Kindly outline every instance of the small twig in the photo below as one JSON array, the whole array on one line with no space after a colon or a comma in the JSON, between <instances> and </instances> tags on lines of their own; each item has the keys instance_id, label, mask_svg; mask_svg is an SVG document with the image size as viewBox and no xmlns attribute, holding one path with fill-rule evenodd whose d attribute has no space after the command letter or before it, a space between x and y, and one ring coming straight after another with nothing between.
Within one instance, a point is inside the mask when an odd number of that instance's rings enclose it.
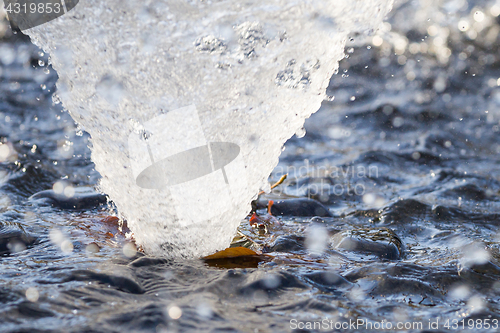
<instances>
[{"instance_id":1,"label":"small twig","mask_svg":"<svg viewBox=\"0 0 500 333\"><path fill-rule=\"evenodd\" d=\"M288 174L286 174L282 176L276 183L271 186L271 190L282 184L285 180L287 178ZM258 193L258 197L259 196L265 193L265 191L262 191Z\"/></svg>"}]
</instances>

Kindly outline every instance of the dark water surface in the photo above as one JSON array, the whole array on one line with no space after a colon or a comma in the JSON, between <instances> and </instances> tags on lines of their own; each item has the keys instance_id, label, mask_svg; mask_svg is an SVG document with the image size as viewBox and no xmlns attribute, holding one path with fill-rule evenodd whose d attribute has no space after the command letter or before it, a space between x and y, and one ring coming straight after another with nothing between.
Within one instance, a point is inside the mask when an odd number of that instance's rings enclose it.
<instances>
[{"instance_id":1,"label":"dark water surface","mask_svg":"<svg viewBox=\"0 0 500 333\"><path fill-rule=\"evenodd\" d=\"M336 99L325 101L321 110L306 122L306 136L289 140L271 180L276 180L285 172L291 177L268 198L313 198L328 208L326 213L306 200L289 204L276 204L273 212L285 227L260 236L244 220L240 229L272 257L253 268L220 268L198 260L167 260L124 251L125 239L105 226L101 220L112 213L112 208L91 201L74 210L43 198L29 199L33 194L60 186L93 186L100 179L91 162L88 137L77 130L72 118L51 97L58 75L46 65L47 57L20 35L9 35L0 41L0 169L0 332L280 332L324 321L322 327L304 331L333 331L344 323L344 331L395 331L398 323L406 324L407 331L499 331L500 309L500 89L499 22L484 6L483 10L492 21L477 34L459 37L452 31L447 42L450 53L445 61L431 51L432 22L420 29L402 29L398 16L412 11L409 1L391 15L392 28L409 41L404 52L397 51L387 42L377 47L356 46L358 36L348 43L348 58L343 61L327 92ZM460 12L473 18L478 9L472 2ZM371 325L345 326L357 320L371 321ZM439 318L439 330L428 326ZM394 329L381 329L390 323Z\"/></svg>"}]
</instances>

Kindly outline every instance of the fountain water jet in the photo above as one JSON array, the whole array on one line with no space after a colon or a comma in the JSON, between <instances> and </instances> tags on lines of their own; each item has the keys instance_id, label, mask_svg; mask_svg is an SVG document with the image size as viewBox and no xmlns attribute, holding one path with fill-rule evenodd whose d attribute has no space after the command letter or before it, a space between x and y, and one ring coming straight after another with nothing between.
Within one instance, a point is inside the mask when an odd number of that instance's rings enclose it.
<instances>
[{"instance_id":1,"label":"fountain water jet","mask_svg":"<svg viewBox=\"0 0 500 333\"><path fill-rule=\"evenodd\" d=\"M171 256L192 257L207 255L228 246L241 220L250 211L250 203L260 188L267 187L267 178L277 163L283 143L302 127L305 119L320 108L330 79L344 55L344 47L349 34L375 29L392 6L392 0L312 0L306 1L260 0L244 2L234 0L216 1L147 0L142 2L118 0L101 1L81 0L71 12L49 22L25 31L37 45L50 55L50 62L59 75L57 94L75 121L92 136L92 158L101 177L100 189L114 201L121 215L126 218L137 242L150 254ZM165 121L165 128L181 129L180 134L165 141L155 139L169 131L151 132L151 119L158 119L189 106L195 106L206 142L231 143L238 146L241 165L230 175L214 176L215 181L241 175L242 180L232 186L226 209L194 223L179 215L171 190L143 188L137 184L133 150L130 146L130 136L156 143L151 155L164 153L161 143L181 142L184 150L200 146L194 127L185 122L180 128ZM212 187L201 181L198 191L192 191L192 205L196 205L198 194L216 201L219 208L224 199L216 184ZM208 203L201 198L200 205ZM195 159L191 163L202 163Z\"/></svg>"}]
</instances>

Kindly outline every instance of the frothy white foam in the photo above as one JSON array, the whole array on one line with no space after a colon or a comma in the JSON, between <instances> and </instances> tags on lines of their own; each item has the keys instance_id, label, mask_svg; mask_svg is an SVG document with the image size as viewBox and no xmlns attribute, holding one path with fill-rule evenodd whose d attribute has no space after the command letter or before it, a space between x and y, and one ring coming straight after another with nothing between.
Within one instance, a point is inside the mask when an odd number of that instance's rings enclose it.
<instances>
[{"instance_id":1,"label":"frothy white foam","mask_svg":"<svg viewBox=\"0 0 500 333\"><path fill-rule=\"evenodd\" d=\"M149 253L158 255L195 257L209 254L228 246L241 220L250 211L250 202L267 181L267 177L276 165L284 142L302 127L305 119L319 109L331 76L337 69L338 61L343 58L345 41L350 34L377 28L392 5L392 0L317 0L193 1L154 0L137 1L111 0L105 1L81 0L73 10L59 18L26 31L34 42L50 54L50 60L59 77L57 94L74 119L92 138L92 158L102 178L100 188L110 196L134 233L136 241ZM203 137L206 142L232 143L238 145L243 171L239 174L244 179L231 188L231 199L226 208L214 217L210 213L202 222L190 223L180 220L170 191L138 187L132 164L128 137L136 135L148 140L157 134L146 131L148 122L163 115L189 106L195 107L203 128ZM199 192L211 192L214 198L219 198L218 186L208 187L200 180ZM177 137L187 147L193 146L188 129Z\"/></svg>"}]
</instances>

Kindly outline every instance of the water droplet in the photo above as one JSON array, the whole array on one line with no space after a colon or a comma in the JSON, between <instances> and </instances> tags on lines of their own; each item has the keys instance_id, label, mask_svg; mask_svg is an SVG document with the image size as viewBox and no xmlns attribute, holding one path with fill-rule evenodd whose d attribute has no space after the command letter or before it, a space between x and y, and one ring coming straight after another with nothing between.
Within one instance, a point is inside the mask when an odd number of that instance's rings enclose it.
<instances>
[{"instance_id":1,"label":"water droplet","mask_svg":"<svg viewBox=\"0 0 500 333\"><path fill-rule=\"evenodd\" d=\"M69 186L65 187L65 188L63 192L64 196L65 196L69 198L73 197L75 193L75 191L73 187L72 186Z\"/></svg>"},{"instance_id":2,"label":"water droplet","mask_svg":"<svg viewBox=\"0 0 500 333\"><path fill-rule=\"evenodd\" d=\"M9 145L5 144L0 144L0 162L4 162L5 161L10 157L12 153L10 148Z\"/></svg>"},{"instance_id":3,"label":"water droplet","mask_svg":"<svg viewBox=\"0 0 500 333\"><path fill-rule=\"evenodd\" d=\"M470 288L466 285L460 284L462 285L457 285L452 287L448 294L448 297L453 300L463 300L467 298L470 294Z\"/></svg>"},{"instance_id":4,"label":"water droplet","mask_svg":"<svg viewBox=\"0 0 500 333\"><path fill-rule=\"evenodd\" d=\"M353 301L363 301L365 298L366 297L364 292L363 291L360 287L355 287L348 293L348 297Z\"/></svg>"},{"instance_id":5,"label":"water droplet","mask_svg":"<svg viewBox=\"0 0 500 333\"><path fill-rule=\"evenodd\" d=\"M57 181L57 182L53 184L53 191L57 194L62 194L64 190L65 185L64 182L60 181Z\"/></svg>"},{"instance_id":6,"label":"water droplet","mask_svg":"<svg viewBox=\"0 0 500 333\"><path fill-rule=\"evenodd\" d=\"M131 258L135 256L137 252L136 246L132 243L126 243L123 247L123 253L127 258Z\"/></svg>"},{"instance_id":7,"label":"water droplet","mask_svg":"<svg viewBox=\"0 0 500 333\"><path fill-rule=\"evenodd\" d=\"M57 94L53 94L52 99L53 103L57 105L58 104L61 102L60 98Z\"/></svg>"},{"instance_id":8,"label":"water droplet","mask_svg":"<svg viewBox=\"0 0 500 333\"><path fill-rule=\"evenodd\" d=\"M485 308L486 304L482 297L481 297L477 295L472 297L471 297L467 303L467 307L469 308L472 313L476 313L480 312Z\"/></svg>"},{"instance_id":9,"label":"water droplet","mask_svg":"<svg viewBox=\"0 0 500 333\"><path fill-rule=\"evenodd\" d=\"M67 239L63 241L60 246L62 252L68 254L72 252L73 252L74 246L73 248L73 243L69 240Z\"/></svg>"},{"instance_id":10,"label":"water droplet","mask_svg":"<svg viewBox=\"0 0 500 333\"><path fill-rule=\"evenodd\" d=\"M321 224L313 224L306 230L306 237L305 244L308 249L312 255L318 256L324 253L328 247L329 235L327 229Z\"/></svg>"},{"instance_id":11,"label":"water droplet","mask_svg":"<svg viewBox=\"0 0 500 333\"><path fill-rule=\"evenodd\" d=\"M404 119L401 117L395 117L392 122L394 127L397 128L401 127L404 123Z\"/></svg>"},{"instance_id":12,"label":"water droplet","mask_svg":"<svg viewBox=\"0 0 500 333\"><path fill-rule=\"evenodd\" d=\"M306 131L304 127L303 127L299 129L295 134L297 138L302 138L306 135Z\"/></svg>"},{"instance_id":13,"label":"water droplet","mask_svg":"<svg viewBox=\"0 0 500 333\"><path fill-rule=\"evenodd\" d=\"M85 251L90 254L90 253L95 254L93 253L98 253L100 250L99 246L95 243L91 243L86 246Z\"/></svg>"},{"instance_id":14,"label":"water droplet","mask_svg":"<svg viewBox=\"0 0 500 333\"><path fill-rule=\"evenodd\" d=\"M32 302L37 302L39 298L39 294L38 290L34 287L30 287L26 290L25 294L27 299Z\"/></svg>"},{"instance_id":15,"label":"water droplet","mask_svg":"<svg viewBox=\"0 0 500 333\"><path fill-rule=\"evenodd\" d=\"M269 289L276 289L281 284L281 280L278 274L267 274L263 279L262 281L266 288Z\"/></svg>"},{"instance_id":16,"label":"water droplet","mask_svg":"<svg viewBox=\"0 0 500 333\"><path fill-rule=\"evenodd\" d=\"M210 305L204 302L197 305L196 309L199 316L205 319L210 319L213 315L213 311Z\"/></svg>"},{"instance_id":17,"label":"water droplet","mask_svg":"<svg viewBox=\"0 0 500 333\"><path fill-rule=\"evenodd\" d=\"M182 311L178 306L174 305L173 305L169 307L167 311L170 318L171 318L175 320L179 319L182 315Z\"/></svg>"}]
</instances>

